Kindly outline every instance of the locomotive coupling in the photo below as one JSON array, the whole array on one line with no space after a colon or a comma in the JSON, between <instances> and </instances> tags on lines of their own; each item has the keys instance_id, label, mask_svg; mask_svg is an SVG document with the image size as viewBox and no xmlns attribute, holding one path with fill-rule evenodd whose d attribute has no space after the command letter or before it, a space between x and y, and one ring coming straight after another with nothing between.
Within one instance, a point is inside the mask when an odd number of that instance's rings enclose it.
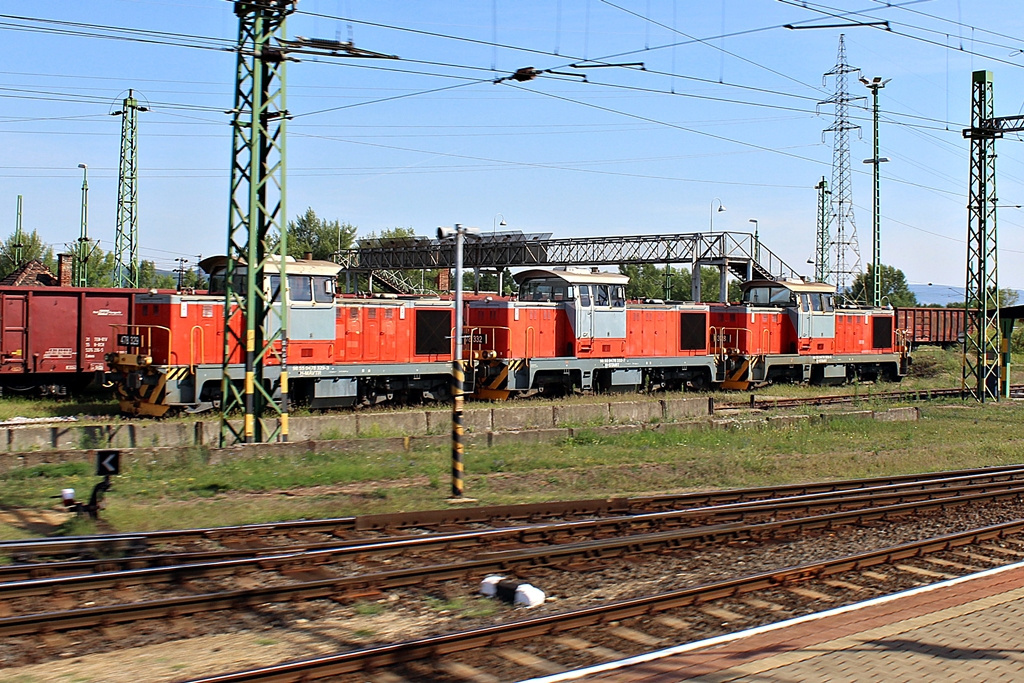
<instances>
[{"instance_id":1,"label":"locomotive coupling","mask_svg":"<svg viewBox=\"0 0 1024 683\"><path fill-rule=\"evenodd\" d=\"M105 359L109 366L145 367L151 365L153 361L152 357L140 354L116 353L110 353L105 355Z\"/></svg>"}]
</instances>

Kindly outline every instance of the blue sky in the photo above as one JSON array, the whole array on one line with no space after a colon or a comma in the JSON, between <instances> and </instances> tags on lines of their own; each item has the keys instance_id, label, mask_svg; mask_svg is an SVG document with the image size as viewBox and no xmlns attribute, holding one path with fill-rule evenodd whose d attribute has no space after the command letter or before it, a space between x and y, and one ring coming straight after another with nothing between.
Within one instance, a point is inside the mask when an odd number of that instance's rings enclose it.
<instances>
[{"instance_id":1,"label":"blue sky","mask_svg":"<svg viewBox=\"0 0 1024 683\"><path fill-rule=\"evenodd\" d=\"M353 39L357 47L401 56L399 61L305 59L288 67L288 215L313 207L323 217L353 223L361 235L400 225L425 235L456 222L490 229L502 216L510 229L578 236L692 232L708 230L712 203L718 197L728 210L714 215L714 228L750 232L756 218L763 242L799 270L812 271L817 181L832 174L831 107L818 105L834 88L821 77L835 65L838 36L844 32L849 62L867 75L892 79L882 92L881 155L892 160L882 166L882 262L902 268L912 283L963 287L969 150L960 132L969 120L971 71L993 71L996 115L1024 113L1024 22L1014 1L933 0L888 7L872 0L833 0L814 5L776 0L554 0L431 1L302 0L288 23L289 36ZM78 236L82 162L90 166L90 233L106 250L113 246L120 121L110 114L129 87L152 109L140 115L140 227L142 256L170 269L176 256L223 253L226 236L230 143L227 110L232 104L234 56L225 50L188 48L209 38L232 41L238 28L231 4L223 0L7 0L1 4L3 38L0 197L6 235L14 229L16 195L24 195L24 225L59 247ZM850 108L863 133L851 135L856 223L863 261L869 259L871 228L871 128L867 109ZM1000 211L1000 284L1024 289L1024 208ZM999 203L1024 204L1024 146L1010 137L998 143ZM889 20L891 31L862 27L787 30L783 24L837 23L828 13L858 12L857 21ZM30 22L26 17L144 30L135 41L101 39L97 28ZM521 84L491 82L524 66L586 75L588 80L552 74ZM645 70L627 66L573 70L569 65L586 59L620 63L643 62ZM870 94L851 77L851 94Z\"/></svg>"}]
</instances>

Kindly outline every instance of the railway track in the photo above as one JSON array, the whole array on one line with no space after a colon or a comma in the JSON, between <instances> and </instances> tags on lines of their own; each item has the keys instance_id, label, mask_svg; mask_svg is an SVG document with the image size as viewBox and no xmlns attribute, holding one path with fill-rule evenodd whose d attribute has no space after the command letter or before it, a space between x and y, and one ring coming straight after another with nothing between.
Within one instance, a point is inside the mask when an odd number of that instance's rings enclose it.
<instances>
[{"instance_id":1,"label":"railway track","mask_svg":"<svg viewBox=\"0 0 1024 683\"><path fill-rule=\"evenodd\" d=\"M181 554L209 552L208 558L225 549L235 550L237 555L296 550L319 541L336 545L346 540L371 538L375 535L399 531L452 531L481 527L645 513L696 507L901 484L927 486L932 480L971 477L1008 480L1018 476L1021 466L1002 466L954 471L752 488L646 496L418 511L309 520L294 520L261 524L57 538L42 538L0 541L0 555L15 561L12 565L0 565L0 580L31 578L57 569L49 562L25 563L28 559L73 556L86 556L76 568L78 572L106 570L117 565L127 568L128 564L147 562L143 553L152 553L154 549L185 547ZM190 544L204 547L189 549Z\"/></svg>"},{"instance_id":2,"label":"railway track","mask_svg":"<svg viewBox=\"0 0 1024 683\"><path fill-rule=\"evenodd\" d=\"M371 539L335 540L256 549L228 549L133 556L120 559L75 560L67 562L0 566L0 599L43 594L53 589L64 592L99 589L119 585L177 582L202 577L229 575L257 570L287 572L298 563L321 565L356 557L365 562L369 557L402 555L404 559L423 554L542 544L554 544L622 534L650 533L772 519L823 510L846 510L968 496L975 501L997 492L1015 494L1024 486L1024 468L992 471L826 491L795 493L782 498L779 489L773 489L774 497L730 502L739 492L723 492L723 500L711 500L702 505L657 512L637 512L585 520L552 522L453 532L380 537Z\"/></svg>"},{"instance_id":3,"label":"railway track","mask_svg":"<svg viewBox=\"0 0 1024 683\"><path fill-rule=\"evenodd\" d=\"M650 651L661 643L706 637L723 629L698 625L702 622L729 620L746 621L742 627L758 625L758 617L746 617L754 607L765 623L818 609L823 602L832 607L913 585L957 576L1024 558L1024 521L1016 521L863 552L622 601L497 625L444 634L231 673L192 679L189 683L239 683L245 681L305 681L328 677L344 677L373 669L376 676L393 671L393 680L413 680L432 672L437 680L454 674L479 680L521 680L523 675L551 673Z\"/></svg>"},{"instance_id":4,"label":"railway track","mask_svg":"<svg viewBox=\"0 0 1024 683\"><path fill-rule=\"evenodd\" d=\"M961 388L902 390L819 396L815 397L783 398L763 398L751 393L748 401L721 402L713 400L711 404L712 410L749 408L765 410L769 409L850 404L860 401L871 400L904 401L916 401L946 398L963 398L967 393ZM1024 385L1011 385L1010 390L1011 398L1024 398Z\"/></svg>"},{"instance_id":5,"label":"railway track","mask_svg":"<svg viewBox=\"0 0 1024 683\"><path fill-rule=\"evenodd\" d=\"M946 480L932 480L930 487L914 482L837 492L806 494L767 501L751 501L674 511L447 534L423 535L344 545L335 548L140 569L11 581L0 584L0 601L7 616L0 617L0 635L15 636L185 616L264 604L325 598L346 601L380 597L384 591L436 585L448 581L471 581L490 573L530 571L542 568L576 572L598 563L619 561L625 558L707 548L726 543L762 543L857 524L890 521L913 514L1000 500L1020 500L1024 495L1024 481L1014 478L979 483L975 474ZM138 587L169 583L171 598L138 594ZM346 558L352 564L340 576L334 564ZM249 587L237 589L209 583L218 579ZM62 609L34 612L43 604L62 605ZM412 550L432 550L416 563ZM470 556L451 560L456 549ZM386 568L395 557L403 567ZM1020 477L1019 471L1000 476ZM436 563L438 551L446 561Z\"/></svg>"}]
</instances>

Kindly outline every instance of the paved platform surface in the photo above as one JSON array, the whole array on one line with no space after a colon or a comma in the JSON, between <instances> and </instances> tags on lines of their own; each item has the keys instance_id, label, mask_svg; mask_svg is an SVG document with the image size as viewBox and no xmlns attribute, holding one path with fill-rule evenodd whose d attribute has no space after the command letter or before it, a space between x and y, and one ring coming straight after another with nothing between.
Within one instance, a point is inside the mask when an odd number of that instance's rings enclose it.
<instances>
[{"instance_id":1,"label":"paved platform surface","mask_svg":"<svg viewBox=\"0 0 1024 683\"><path fill-rule=\"evenodd\" d=\"M687 644L621 662L534 680L549 683L566 680L597 681L604 683L667 683L684 680L717 683L728 681L775 682L829 681L833 682L894 681L1024 681L1024 562L825 612L706 641Z\"/></svg>"}]
</instances>

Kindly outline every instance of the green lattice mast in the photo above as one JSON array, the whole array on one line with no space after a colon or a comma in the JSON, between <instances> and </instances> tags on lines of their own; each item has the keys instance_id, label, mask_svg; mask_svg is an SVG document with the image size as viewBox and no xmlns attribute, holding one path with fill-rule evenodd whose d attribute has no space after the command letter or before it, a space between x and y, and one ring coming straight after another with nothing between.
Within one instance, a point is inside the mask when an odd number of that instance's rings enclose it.
<instances>
[{"instance_id":1,"label":"green lattice mast","mask_svg":"<svg viewBox=\"0 0 1024 683\"><path fill-rule=\"evenodd\" d=\"M115 247L114 286L124 288L135 288L139 287L138 266L138 158L138 111L147 111L147 107L140 107L130 88L127 96L123 101L121 110L112 114L122 116L120 163L119 168L117 216L115 239Z\"/></svg>"}]
</instances>

